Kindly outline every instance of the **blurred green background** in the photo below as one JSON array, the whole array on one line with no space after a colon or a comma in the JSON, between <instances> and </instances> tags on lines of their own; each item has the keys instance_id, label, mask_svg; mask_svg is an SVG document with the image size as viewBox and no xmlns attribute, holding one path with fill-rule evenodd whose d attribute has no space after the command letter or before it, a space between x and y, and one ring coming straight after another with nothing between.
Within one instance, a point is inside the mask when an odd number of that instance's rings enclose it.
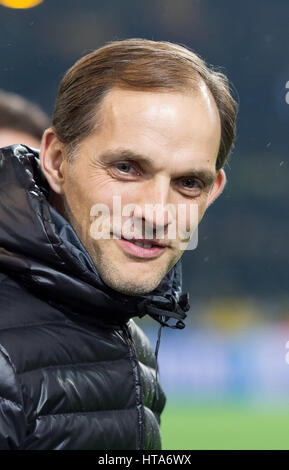
<instances>
[{"instance_id":1,"label":"blurred green background","mask_svg":"<svg viewBox=\"0 0 289 470\"><path fill-rule=\"evenodd\" d=\"M284 407L271 406L259 408L257 404L251 405L243 403L226 401L224 404L208 403L183 404L180 406L177 402L169 405L164 413L162 429L163 443L163 449L176 450L288 450L289 416L288 404Z\"/></svg>"},{"instance_id":2,"label":"blurred green background","mask_svg":"<svg viewBox=\"0 0 289 470\"><path fill-rule=\"evenodd\" d=\"M286 361L287 343L289 339L288 248L289 223L288 150L289 106L285 99L289 77L288 47L289 43L289 4L287 0L270 1L246 0L240 2L205 0L110 0L106 1L84 0L44 0L39 6L26 10L14 10L0 5L0 88L15 92L35 101L51 114L59 82L66 70L80 57L108 41L134 37L171 41L186 45L226 73L231 81L235 96L239 103L238 130L235 148L225 168L228 180L224 193L209 209L199 227L198 248L183 255L183 289L190 292L191 306L184 331L163 330L159 355L160 377L168 399L162 419L163 448L168 449L289 449L289 365ZM139 322L155 346L158 325L145 317Z\"/></svg>"}]
</instances>

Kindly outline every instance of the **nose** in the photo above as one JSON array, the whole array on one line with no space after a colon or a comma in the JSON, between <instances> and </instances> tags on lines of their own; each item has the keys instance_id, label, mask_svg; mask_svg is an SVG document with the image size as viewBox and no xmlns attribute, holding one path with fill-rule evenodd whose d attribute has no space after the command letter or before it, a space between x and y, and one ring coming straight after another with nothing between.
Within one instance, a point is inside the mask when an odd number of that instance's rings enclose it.
<instances>
[{"instance_id":1,"label":"nose","mask_svg":"<svg viewBox=\"0 0 289 470\"><path fill-rule=\"evenodd\" d=\"M140 195L133 214L134 219L142 219L142 221L145 226L145 234L149 239L149 236L155 238L163 238L159 234L166 234L170 225L172 224L175 216L175 210L174 205L170 203L170 185L169 180L165 177L161 175L147 182L147 184L142 186Z\"/></svg>"}]
</instances>

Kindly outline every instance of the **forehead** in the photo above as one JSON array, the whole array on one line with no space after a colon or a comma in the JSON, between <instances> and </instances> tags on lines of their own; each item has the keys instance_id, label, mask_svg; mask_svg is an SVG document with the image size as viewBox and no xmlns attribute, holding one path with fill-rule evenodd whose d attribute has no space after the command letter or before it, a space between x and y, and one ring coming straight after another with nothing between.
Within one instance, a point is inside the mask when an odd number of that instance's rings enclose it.
<instances>
[{"instance_id":1,"label":"forehead","mask_svg":"<svg viewBox=\"0 0 289 470\"><path fill-rule=\"evenodd\" d=\"M100 119L96 128L97 139L104 147L108 145L112 151L117 148L127 148L138 153L142 152L155 158L160 162L169 162L191 157L209 160L214 164L218 153L221 134L220 118L216 104L210 92L202 81L196 91L190 93L169 91L144 91L128 89L113 88L104 98L98 115Z\"/></svg>"}]
</instances>

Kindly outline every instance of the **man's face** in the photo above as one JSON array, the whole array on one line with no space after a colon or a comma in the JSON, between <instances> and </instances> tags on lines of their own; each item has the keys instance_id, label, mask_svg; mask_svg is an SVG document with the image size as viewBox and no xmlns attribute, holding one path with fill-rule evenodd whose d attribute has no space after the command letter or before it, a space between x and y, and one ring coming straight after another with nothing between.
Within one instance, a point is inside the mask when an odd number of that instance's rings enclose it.
<instances>
[{"instance_id":1,"label":"man's face","mask_svg":"<svg viewBox=\"0 0 289 470\"><path fill-rule=\"evenodd\" d=\"M198 223L208 206L223 189L225 177L223 171L216 173L215 167L221 135L220 119L215 102L204 84L200 84L198 92L191 94L177 92L139 91L114 88L104 98L100 112L101 122L94 132L83 140L77 150L72 163L64 159L61 168L63 175L62 193L64 197L65 216L71 224L90 255L103 281L115 290L131 295L140 295L152 291L183 254L180 244L182 236L176 228L176 239L168 239L168 227L177 220L180 204L184 206L188 216L191 203L198 206ZM142 248L129 241L112 237L125 235L125 232L115 234L111 223L111 237L96 239L91 234L91 225L95 217L90 215L94 204L104 204L109 209L111 222L114 216L113 197L118 196L122 207L132 203L138 210L121 217L120 228L124 228L126 222L138 220L156 230L163 229L165 247ZM160 204L161 213L145 212L145 204ZM174 208L176 212L165 210L167 204ZM138 238L146 238L144 230ZM185 221L185 228L190 228Z\"/></svg>"}]
</instances>

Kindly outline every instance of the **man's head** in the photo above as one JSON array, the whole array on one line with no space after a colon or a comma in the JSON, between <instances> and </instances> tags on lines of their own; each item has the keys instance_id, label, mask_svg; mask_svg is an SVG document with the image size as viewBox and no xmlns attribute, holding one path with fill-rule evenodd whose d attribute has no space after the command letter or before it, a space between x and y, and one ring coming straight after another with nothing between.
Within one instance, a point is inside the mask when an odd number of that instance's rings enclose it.
<instances>
[{"instance_id":1,"label":"man's head","mask_svg":"<svg viewBox=\"0 0 289 470\"><path fill-rule=\"evenodd\" d=\"M198 56L184 47L165 42L157 42L139 39L130 39L109 44L80 59L66 74L60 86L53 117L53 126L44 133L41 148L41 165L51 187L50 201L70 222L92 258L103 281L115 290L133 295L139 295L153 290L181 256L180 242L190 241L181 234L192 231L189 214L192 205L198 209L197 224L201 220L207 208L224 189L226 178L222 168L229 154L235 135L236 104L230 94L227 81L224 75L209 69ZM134 238L147 238L142 228L148 225L153 229L153 237L162 247L142 248L131 242L112 236L128 235L127 223L141 222L141 234ZM92 209L97 204L104 204L109 210L108 221L119 216L120 225L109 225L110 238L95 238L91 229L97 214ZM116 195L121 202L121 207L133 208L124 213L114 206L113 199ZM159 212L146 211L146 204L159 205ZM167 234L174 223L177 229L175 238L171 239ZM161 241L154 235L163 229L164 237ZM180 218L181 205L185 210Z\"/></svg>"},{"instance_id":2,"label":"man's head","mask_svg":"<svg viewBox=\"0 0 289 470\"><path fill-rule=\"evenodd\" d=\"M43 132L49 126L49 118L37 105L14 93L4 91L0 89L0 148L15 144L24 144L31 147L39 148Z\"/></svg>"}]
</instances>

